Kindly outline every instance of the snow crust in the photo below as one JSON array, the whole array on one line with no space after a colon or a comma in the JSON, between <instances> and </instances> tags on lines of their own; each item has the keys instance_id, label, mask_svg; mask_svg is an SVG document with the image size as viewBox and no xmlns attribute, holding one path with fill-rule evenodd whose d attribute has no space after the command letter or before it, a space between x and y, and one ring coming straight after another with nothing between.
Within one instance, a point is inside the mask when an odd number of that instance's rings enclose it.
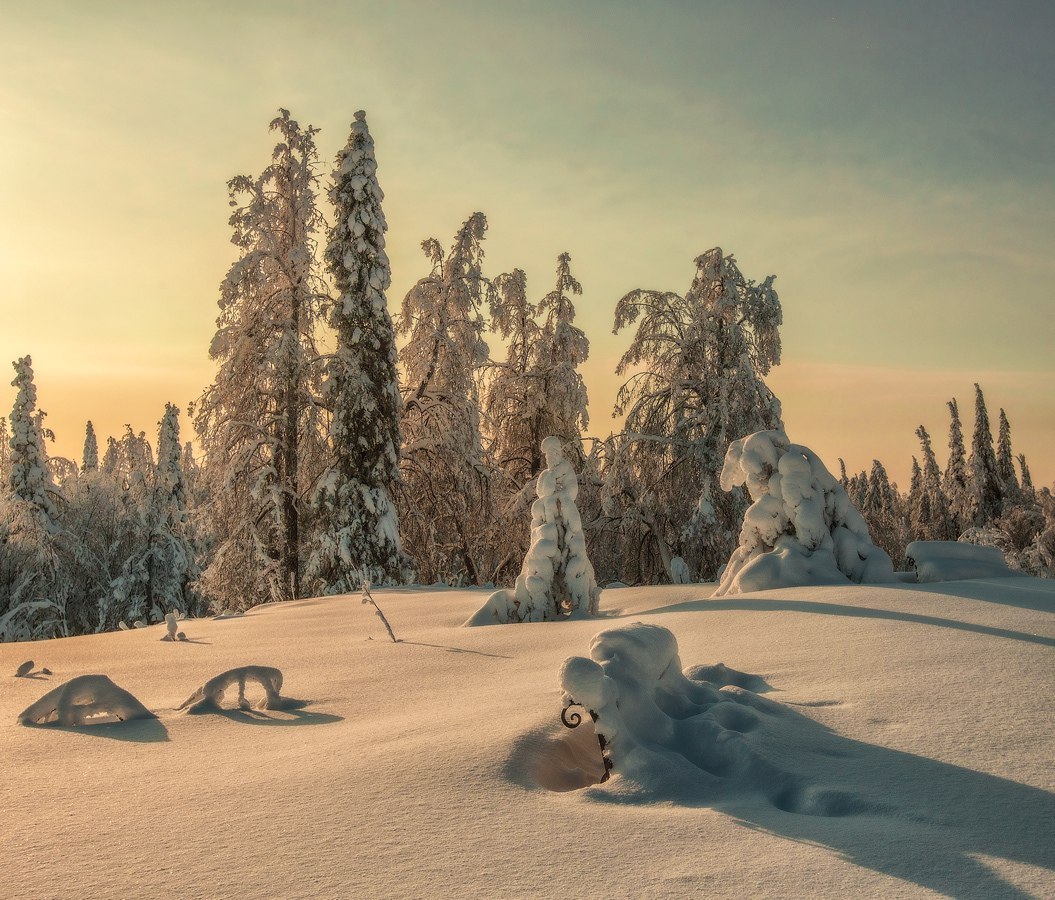
<instances>
[{"instance_id":1,"label":"snow crust","mask_svg":"<svg viewBox=\"0 0 1055 900\"><path fill-rule=\"evenodd\" d=\"M893 565L887 554L872 542L867 525L839 482L810 449L790 442L783 430L760 431L730 444L721 475L721 489L728 491L745 484L754 503L746 512L737 547L723 572L715 596L735 594L792 586L854 583L881 583L894 581Z\"/></svg>"},{"instance_id":2,"label":"snow crust","mask_svg":"<svg viewBox=\"0 0 1055 900\"><path fill-rule=\"evenodd\" d=\"M538 476L536 487L537 498L531 508L531 543L513 589L499 589L491 595L484 606L464 624L472 625L556 620L577 614L596 615L600 593L592 566L587 556L585 535L577 505L578 481L570 462L564 455L560 438L549 436L540 443L548 465Z\"/></svg>"},{"instance_id":3,"label":"snow crust","mask_svg":"<svg viewBox=\"0 0 1055 900\"><path fill-rule=\"evenodd\" d=\"M909 564L913 566L919 583L931 583L985 578L1010 577L1016 574L1009 568L1001 551L993 547L953 541L917 541L908 545L906 552Z\"/></svg>"}]
</instances>

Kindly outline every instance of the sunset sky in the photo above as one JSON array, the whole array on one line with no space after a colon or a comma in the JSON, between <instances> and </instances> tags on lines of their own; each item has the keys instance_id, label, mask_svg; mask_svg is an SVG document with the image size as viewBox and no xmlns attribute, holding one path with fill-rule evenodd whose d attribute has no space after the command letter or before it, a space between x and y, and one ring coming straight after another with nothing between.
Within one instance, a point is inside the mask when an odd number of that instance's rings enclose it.
<instances>
[{"instance_id":1,"label":"sunset sky","mask_svg":"<svg viewBox=\"0 0 1055 900\"><path fill-rule=\"evenodd\" d=\"M226 182L233 174L258 174L275 142L266 127L280 105L322 130L317 139L325 175L345 141L354 110L364 108L376 142L393 271L390 308L428 268L418 244L429 235L448 242L474 209L488 214L487 272L524 267L535 299L551 289L557 255L566 249L585 291L577 309L593 350L584 370L591 396L591 434L607 435L617 381L612 370L631 336L610 334L615 303L632 287L684 291L692 281L694 257L715 244L734 254L749 278L774 274L784 310L784 362L771 376L792 440L812 446L835 471L839 455L855 470L879 457L905 488L918 423L927 424L944 463L948 397L959 397L970 437L974 381L982 383L994 422L1002 405L1038 484L1055 481L1055 10L1051 3L469 3L29 3L0 0L0 367L0 415L11 408L9 360L32 353L41 404L58 439L51 452L79 457L86 418L103 434L117 434L126 422L152 436L168 399L185 407L213 377L207 350L214 328L219 283L232 260Z\"/></svg>"}]
</instances>

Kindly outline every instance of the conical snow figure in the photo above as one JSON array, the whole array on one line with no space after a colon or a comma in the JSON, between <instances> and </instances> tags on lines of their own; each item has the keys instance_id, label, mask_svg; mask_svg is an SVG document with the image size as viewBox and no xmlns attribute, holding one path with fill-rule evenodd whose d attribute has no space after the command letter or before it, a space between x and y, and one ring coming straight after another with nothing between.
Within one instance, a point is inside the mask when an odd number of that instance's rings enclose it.
<instances>
[{"instance_id":1,"label":"conical snow figure","mask_svg":"<svg viewBox=\"0 0 1055 900\"><path fill-rule=\"evenodd\" d=\"M807 585L893 581L893 566L887 554L873 543L864 520L837 479L831 475L818 457L809 448L791 443L783 431L760 431L730 444L721 475L722 490L745 484L754 502L745 515L738 546L730 558L714 596Z\"/></svg>"},{"instance_id":2,"label":"conical snow figure","mask_svg":"<svg viewBox=\"0 0 1055 900\"><path fill-rule=\"evenodd\" d=\"M554 620L581 613L595 615L598 610L599 591L592 566L588 559L580 515L576 505L578 482L573 468L564 455L560 439L550 436L540 443L548 466L538 476L536 490L538 499L532 505L531 544L513 589L501 589L492 594L483 608L465 623L471 625Z\"/></svg>"}]
</instances>

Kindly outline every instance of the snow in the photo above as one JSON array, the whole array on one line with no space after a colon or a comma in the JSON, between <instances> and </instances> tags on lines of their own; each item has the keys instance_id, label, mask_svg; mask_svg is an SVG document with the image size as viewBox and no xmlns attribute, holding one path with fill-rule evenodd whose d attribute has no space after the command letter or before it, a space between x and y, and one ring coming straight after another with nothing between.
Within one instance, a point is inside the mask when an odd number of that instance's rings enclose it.
<instances>
[{"instance_id":1,"label":"snow","mask_svg":"<svg viewBox=\"0 0 1055 900\"><path fill-rule=\"evenodd\" d=\"M721 475L721 486L726 492L745 483L754 502L744 516L739 542L722 574L716 595L734 594L792 586L894 581L893 565L886 553L872 542L865 520L850 501L845 490L813 452L804 446L791 443L782 430L759 431L729 445Z\"/></svg>"},{"instance_id":2,"label":"snow","mask_svg":"<svg viewBox=\"0 0 1055 900\"><path fill-rule=\"evenodd\" d=\"M185 626L197 639L176 653L156 640L164 626L0 647L0 754L0 803L11 826L0 831L0 896L95 897L701 897L1049 897L1055 895L1055 773L1051 765L1055 726L1050 710L1055 654L1055 583L1024 577L928 584L814 586L713 598L708 584L629 587L601 594L601 618L468 629L458 627L488 596L484 590L372 589L401 640L394 644L356 594L265 605L226 621L194 619ZM676 644L657 637L658 659L594 659L621 690L659 708L674 737L653 743L630 708L623 713L640 750L632 766L613 739L614 776L600 785L601 751L587 721L573 731L562 726L559 674L568 657L587 657L596 634L638 622L668 630ZM28 657L48 663L58 681L102 670L160 718L72 729L19 727L16 716L49 685L9 676ZM225 710L222 715L187 716L173 707L214 674L258 662L280 669L307 705L296 710ZM717 770L703 737L723 734L733 763L724 775Z\"/></svg>"},{"instance_id":3,"label":"snow","mask_svg":"<svg viewBox=\"0 0 1055 900\"><path fill-rule=\"evenodd\" d=\"M513 589L499 589L490 596L484 606L467 621L466 625L549 621L577 614L596 615L599 592L593 568L587 556L585 535L577 506L578 482L570 461L564 456L561 440L553 435L542 440L541 447L547 466L538 476L536 484L537 497L531 508L531 543Z\"/></svg>"},{"instance_id":4,"label":"snow","mask_svg":"<svg viewBox=\"0 0 1055 900\"><path fill-rule=\"evenodd\" d=\"M43 725L54 724L65 727L89 725L94 721L109 723L154 717L132 694L121 688L105 675L82 675L73 678L49 692L25 709L17 718L21 725Z\"/></svg>"},{"instance_id":5,"label":"snow","mask_svg":"<svg viewBox=\"0 0 1055 900\"><path fill-rule=\"evenodd\" d=\"M952 541L915 541L906 548L906 556L915 569L918 583L928 583L983 578L995 578L1011 576L1015 574L1007 565L1003 554L998 548Z\"/></svg>"}]
</instances>

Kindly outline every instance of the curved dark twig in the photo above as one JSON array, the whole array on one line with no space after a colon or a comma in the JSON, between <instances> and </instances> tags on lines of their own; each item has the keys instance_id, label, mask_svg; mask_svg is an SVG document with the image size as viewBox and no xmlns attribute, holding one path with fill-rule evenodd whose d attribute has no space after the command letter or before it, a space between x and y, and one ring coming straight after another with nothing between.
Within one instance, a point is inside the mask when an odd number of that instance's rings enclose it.
<instances>
[{"instance_id":1,"label":"curved dark twig","mask_svg":"<svg viewBox=\"0 0 1055 900\"><path fill-rule=\"evenodd\" d=\"M578 728L582 721L582 715L577 712L572 713L568 716L568 711L573 708L580 705L573 702L562 708L560 715L561 721L564 726L570 729Z\"/></svg>"}]
</instances>

